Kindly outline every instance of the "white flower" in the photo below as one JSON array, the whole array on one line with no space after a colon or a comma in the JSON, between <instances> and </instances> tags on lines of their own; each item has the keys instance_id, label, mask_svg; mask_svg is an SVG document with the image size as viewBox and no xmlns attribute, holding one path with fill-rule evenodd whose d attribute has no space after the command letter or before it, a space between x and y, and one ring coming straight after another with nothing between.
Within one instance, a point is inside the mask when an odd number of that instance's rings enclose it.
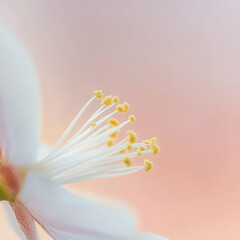
<instances>
[{"instance_id":1,"label":"white flower","mask_svg":"<svg viewBox=\"0 0 240 240\"><path fill-rule=\"evenodd\" d=\"M67 184L94 178L112 177L128 174L143 169L147 171L151 169L152 163L146 159L143 166L132 166L132 158L142 154L151 153L156 154L159 150L154 137L151 142L136 143L136 134L132 131L128 131L128 137L115 144L113 140L119 130L127 124L135 121L135 117L130 115L129 120L119 124L113 119L108 119L119 112L127 112L128 104L119 105L109 114L105 114L114 104L119 102L119 98L110 96L103 99L101 106L79 130L67 142L66 138L81 115L92 102L98 102L102 95L102 91L96 91L94 95L83 108L49 154L37 162L37 152L39 148L39 98L35 72L32 63L21 45L10 34L0 29L0 159L0 198L1 202L7 209L17 235L22 239L34 240L38 238L35 226L36 221L54 239L67 240L155 240L164 238L149 234L136 234L134 220L129 212L100 204L72 194L63 188L60 184ZM130 151L123 154L118 153L137 148L137 151Z\"/></svg>"}]
</instances>

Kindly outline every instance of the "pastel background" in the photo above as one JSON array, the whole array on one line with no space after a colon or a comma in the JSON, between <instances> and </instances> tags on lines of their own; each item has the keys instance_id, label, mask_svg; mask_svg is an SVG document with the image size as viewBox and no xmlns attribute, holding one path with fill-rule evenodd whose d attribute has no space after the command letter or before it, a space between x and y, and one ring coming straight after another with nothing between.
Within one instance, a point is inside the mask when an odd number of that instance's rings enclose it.
<instances>
[{"instance_id":1,"label":"pastel background","mask_svg":"<svg viewBox=\"0 0 240 240\"><path fill-rule=\"evenodd\" d=\"M130 0L68 0L37 0L33 1L13 0L0 0L0 23L10 29L28 49L34 60L38 71L43 101L43 140L53 145L84 103L92 96L92 90L103 89L106 94L115 94L131 103L131 110L137 117L135 128L140 138L148 138L153 135L158 137L162 151L158 158L154 159L154 169L149 173L143 172L120 178L85 182L74 185L71 188L80 193L87 191L111 199L117 199L130 205L139 218L139 230L152 232L163 235L173 240L240 240L240 147L240 5L239 1L207 0L198 1ZM0 213L0 239L16 239L7 225L1 208ZM43 239L49 239L42 233Z\"/></svg>"}]
</instances>

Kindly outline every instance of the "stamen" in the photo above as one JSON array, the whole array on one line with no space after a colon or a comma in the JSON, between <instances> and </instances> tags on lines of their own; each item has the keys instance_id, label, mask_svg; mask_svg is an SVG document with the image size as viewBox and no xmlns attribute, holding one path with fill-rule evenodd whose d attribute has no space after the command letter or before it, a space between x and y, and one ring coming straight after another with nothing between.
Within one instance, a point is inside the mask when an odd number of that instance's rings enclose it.
<instances>
[{"instance_id":1,"label":"stamen","mask_svg":"<svg viewBox=\"0 0 240 240\"><path fill-rule=\"evenodd\" d=\"M126 171L118 172L117 173L113 171L112 175L111 172L109 173L98 176L98 178L104 178L113 177L117 177L126 175L134 173L143 169L143 167L141 166L137 166L133 167L128 167L127 170L128 170L127 172L125 168L124 170Z\"/></svg>"},{"instance_id":2,"label":"stamen","mask_svg":"<svg viewBox=\"0 0 240 240\"><path fill-rule=\"evenodd\" d=\"M130 167L132 164L132 159L129 157L125 157L123 160L123 161L127 167Z\"/></svg>"},{"instance_id":3,"label":"stamen","mask_svg":"<svg viewBox=\"0 0 240 240\"><path fill-rule=\"evenodd\" d=\"M139 148L136 152L138 157L142 156L143 155L140 149Z\"/></svg>"},{"instance_id":4,"label":"stamen","mask_svg":"<svg viewBox=\"0 0 240 240\"><path fill-rule=\"evenodd\" d=\"M124 112L125 114L129 109L129 104L126 102L125 102L121 105L123 105L125 109Z\"/></svg>"},{"instance_id":5,"label":"stamen","mask_svg":"<svg viewBox=\"0 0 240 240\"><path fill-rule=\"evenodd\" d=\"M125 108L122 104L118 104L116 108L116 112L117 111L120 113L125 113Z\"/></svg>"},{"instance_id":6,"label":"stamen","mask_svg":"<svg viewBox=\"0 0 240 240\"><path fill-rule=\"evenodd\" d=\"M148 172L149 171L152 169L153 165L153 163L147 159L144 161L144 170Z\"/></svg>"},{"instance_id":7,"label":"stamen","mask_svg":"<svg viewBox=\"0 0 240 240\"><path fill-rule=\"evenodd\" d=\"M116 96L113 97L113 102L114 104L118 104L120 101L120 99Z\"/></svg>"},{"instance_id":8,"label":"stamen","mask_svg":"<svg viewBox=\"0 0 240 240\"><path fill-rule=\"evenodd\" d=\"M127 133L129 137L129 142L131 143L135 143L137 139L137 136L135 132L131 130L128 130Z\"/></svg>"},{"instance_id":9,"label":"stamen","mask_svg":"<svg viewBox=\"0 0 240 240\"><path fill-rule=\"evenodd\" d=\"M147 147L143 145L144 146L140 146L139 148L141 151L145 151L147 148Z\"/></svg>"},{"instance_id":10,"label":"stamen","mask_svg":"<svg viewBox=\"0 0 240 240\"><path fill-rule=\"evenodd\" d=\"M150 145L152 143L148 140L144 140L143 143L146 144Z\"/></svg>"},{"instance_id":11,"label":"stamen","mask_svg":"<svg viewBox=\"0 0 240 240\"><path fill-rule=\"evenodd\" d=\"M94 94L98 99L102 99L103 98L103 94L102 90L96 90L95 89Z\"/></svg>"},{"instance_id":12,"label":"stamen","mask_svg":"<svg viewBox=\"0 0 240 240\"><path fill-rule=\"evenodd\" d=\"M131 143L128 143L127 148L127 150L131 150L133 146L132 145Z\"/></svg>"},{"instance_id":13,"label":"stamen","mask_svg":"<svg viewBox=\"0 0 240 240\"><path fill-rule=\"evenodd\" d=\"M120 151L119 154L124 154L126 151L126 149L124 149Z\"/></svg>"},{"instance_id":14,"label":"stamen","mask_svg":"<svg viewBox=\"0 0 240 240\"><path fill-rule=\"evenodd\" d=\"M157 145L153 145L152 148L153 152L152 150L152 155L154 156L160 151L160 147Z\"/></svg>"},{"instance_id":15,"label":"stamen","mask_svg":"<svg viewBox=\"0 0 240 240\"><path fill-rule=\"evenodd\" d=\"M160 148L156 143L156 138L137 143L137 134L132 130L127 131L128 137L118 142L116 138L122 128L128 124L136 121L135 115L130 115L127 120L119 124L117 120L112 118L114 114L127 112L130 105L126 102L119 104L119 97L110 95L103 98L103 94L101 90L96 90L94 93L95 96L91 98L78 114L59 140L50 154L36 165L36 169L42 169L52 178L62 184L72 183L93 178L99 178L117 176L121 176L141 170L149 171L152 167L153 163L146 159L144 165L132 166L134 161L139 161L136 157L151 153L155 156L159 152ZM94 99L102 99L102 105L81 127L68 141L64 141L82 114L88 106ZM113 112L104 113L117 103L118 104Z\"/></svg>"},{"instance_id":16,"label":"stamen","mask_svg":"<svg viewBox=\"0 0 240 240\"><path fill-rule=\"evenodd\" d=\"M129 118L129 119L132 123L136 121L136 117L134 115L130 115Z\"/></svg>"},{"instance_id":17,"label":"stamen","mask_svg":"<svg viewBox=\"0 0 240 240\"><path fill-rule=\"evenodd\" d=\"M156 144L157 140L156 136L155 138L154 136L151 140L151 144Z\"/></svg>"},{"instance_id":18,"label":"stamen","mask_svg":"<svg viewBox=\"0 0 240 240\"><path fill-rule=\"evenodd\" d=\"M113 146L114 142L114 140L115 139L111 138L107 141L107 145L109 146Z\"/></svg>"},{"instance_id":19,"label":"stamen","mask_svg":"<svg viewBox=\"0 0 240 240\"><path fill-rule=\"evenodd\" d=\"M112 105L113 104L113 100L112 96L108 96L104 98L102 102L103 105L108 106Z\"/></svg>"},{"instance_id":20,"label":"stamen","mask_svg":"<svg viewBox=\"0 0 240 240\"><path fill-rule=\"evenodd\" d=\"M105 106L103 106L95 113L93 114L91 118L87 121L79 131L65 144L64 148L68 147L74 143L78 142L87 134L81 134L90 123L91 121L95 119L111 107L111 106L108 107L104 109L102 109ZM117 113L115 111L111 113L104 118L103 118L97 122L96 123L98 126L111 116L112 116ZM88 129L90 130L85 130L89 132L88 133L92 131L94 129ZM102 110L100 111L99 111L100 109Z\"/></svg>"},{"instance_id":21,"label":"stamen","mask_svg":"<svg viewBox=\"0 0 240 240\"><path fill-rule=\"evenodd\" d=\"M109 121L108 122L114 126L118 126L118 121L115 119L111 118L107 120Z\"/></svg>"},{"instance_id":22,"label":"stamen","mask_svg":"<svg viewBox=\"0 0 240 240\"><path fill-rule=\"evenodd\" d=\"M95 96L91 98L85 105L77 115L69 126L64 133L60 138L54 147L52 151L47 157L50 157L63 142L70 132L82 114L86 109L91 102L95 99Z\"/></svg>"},{"instance_id":23,"label":"stamen","mask_svg":"<svg viewBox=\"0 0 240 240\"><path fill-rule=\"evenodd\" d=\"M120 132L117 131L110 135L111 138L115 138L118 134Z\"/></svg>"}]
</instances>

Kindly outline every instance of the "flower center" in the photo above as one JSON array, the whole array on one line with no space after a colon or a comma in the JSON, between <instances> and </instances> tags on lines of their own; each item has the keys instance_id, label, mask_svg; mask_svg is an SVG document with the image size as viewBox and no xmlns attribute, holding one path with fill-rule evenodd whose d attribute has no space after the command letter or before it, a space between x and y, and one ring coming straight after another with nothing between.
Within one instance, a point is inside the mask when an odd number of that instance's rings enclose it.
<instances>
[{"instance_id":1,"label":"flower center","mask_svg":"<svg viewBox=\"0 0 240 240\"><path fill-rule=\"evenodd\" d=\"M19 191L20 191L21 185L21 178L19 173L17 169L11 165L5 164L0 164L0 201L3 200L14 202Z\"/></svg>"}]
</instances>

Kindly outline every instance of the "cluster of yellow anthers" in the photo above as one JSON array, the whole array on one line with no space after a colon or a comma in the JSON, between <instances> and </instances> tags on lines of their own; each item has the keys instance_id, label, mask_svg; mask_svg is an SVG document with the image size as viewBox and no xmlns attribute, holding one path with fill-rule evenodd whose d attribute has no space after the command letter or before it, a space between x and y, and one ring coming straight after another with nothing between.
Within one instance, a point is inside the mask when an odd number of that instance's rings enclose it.
<instances>
[{"instance_id":1,"label":"cluster of yellow anthers","mask_svg":"<svg viewBox=\"0 0 240 240\"><path fill-rule=\"evenodd\" d=\"M93 92L95 93L94 94L98 99L102 99L102 105L109 106L113 105L111 104L116 104L116 111L119 113L126 113L129 109L129 104L126 102L119 104L120 100L117 96L114 96L110 95L103 98L103 94L102 90L97 90ZM152 155L155 156L160 150L159 146L157 145L156 144L157 140L154 136L151 140L144 140L140 145L136 151L138 157L142 156L144 151L148 150L150 147L152 150ZM128 130L127 132L128 138L129 138L127 147L119 152L121 154L125 154L125 153L133 148L133 144L137 142L137 137L136 133L132 130ZM115 141L114 140L117 136L119 132L118 130L110 135L108 140L107 143L108 146L113 146ZM145 171L149 171L153 168L153 163L147 159L145 159L144 162L144 169ZM123 157L123 162L128 167L132 166L132 158L128 156ZM117 120L113 118L109 118L108 123L114 127L117 127L119 124ZM136 119L134 115L130 115L127 120L132 123L136 121ZM91 125L95 128L96 124L94 121Z\"/></svg>"}]
</instances>

